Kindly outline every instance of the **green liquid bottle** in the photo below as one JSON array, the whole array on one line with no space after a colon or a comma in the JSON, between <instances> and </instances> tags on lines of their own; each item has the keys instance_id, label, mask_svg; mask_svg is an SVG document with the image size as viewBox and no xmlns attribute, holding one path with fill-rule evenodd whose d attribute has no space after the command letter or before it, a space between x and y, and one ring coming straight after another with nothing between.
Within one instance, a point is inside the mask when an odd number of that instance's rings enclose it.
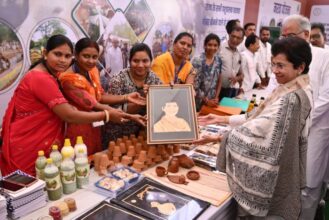
<instances>
[{"instance_id":1,"label":"green liquid bottle","mask_svg":"<svg viewBox=\"0 0 329 220\"><path fill-rule=\"evenodd\" d=\"M57 167L53 164L53 160L50 158L48 158L47 161L47 166L46 166L44 171L45 175L45 179L48 196L49 200L53 200L52 201L60 199L62 195L62 185L60 179L59 171Z\"/></svg>"},{"instance_id":2,"label":"green liquid bottle","mask_svg":"<svg viewBox=\"0 0 329 220\"><path fill-rule=\"evenodd\" d=\"M60 173L61 179L63 186L63 190L64 194L68 194L72 193L76 191L76 180L75 165L71 158L71 154L67 152L64 152L63 156L64 158L61 164L60 169Z\"/></svg>"},{"instance_id":3,"label":"green liquid bottle","mask_svg":"<svg viewBox=\"0 0 329 220\"><path fill-rule=\"evenodd\" d=\"M75 164L77 179L77 184L78 188L83 188L83 186L85 186L89 184L89 180L90 168L89 166L87 157L86 157L84 152L83 149L79 149L78 152L77 156L76 154Z\"/></svg>"},{"instance_id":4,"label":"green liquid bottle","mask_svg":"<svg viewBox=\"0 0 329 220\"><path fill-rule=\"evenodd\" d=\"M36 175L37 178L43 180L45 179L44 172L44 170L47 164L47 160L45 156L44 155L44 151L40 150L42 151L38 151L38 157L35 163Z\"/></svg>"},{"instance_id":5,"label":"green liquid bottle","mask_svg":"<svg viewBox=\"0 0 329 220\"><path fill-rule=\"evenodd\" d=\"M53 160L53 163L59 168L62 161L62 156L60 152L58 150L58 145L52 145L52 150L50 154L50 158L54 159Z\"/></svg>"}]
</instances>

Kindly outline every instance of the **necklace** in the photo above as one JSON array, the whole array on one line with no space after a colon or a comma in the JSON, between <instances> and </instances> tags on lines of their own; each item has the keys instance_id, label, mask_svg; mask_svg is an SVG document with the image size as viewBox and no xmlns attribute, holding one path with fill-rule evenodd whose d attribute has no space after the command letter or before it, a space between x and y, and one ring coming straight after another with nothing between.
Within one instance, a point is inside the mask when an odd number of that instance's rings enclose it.
<instances>
[{"instance_id":1,"label":"necklace","mask_svg":"<svg viewBox=\"0 0 329 220\"><path fill-rule=\"evenodd\" d=\"M41 63L42 63L45 68L46 68L47 72L48 73L53 77L54 77L59 87L60 91L62 91L62 87L60 82L57 76L56 77L56 73L55 75L48 66L45 60L43 59Z\"/></svg>"},{"instance_id":2,"label":"necklace","mask_svg":"<svg viewBox=\"0 0 329 220\"><path fill-rule=\"evenodd\" d=\"M148 73L149 74L148 72L144 78L143 77L143 82L141 86L138 86L142 83L140 82L137 83L137 82L132 75L130 70L128 70L128 74L130 79L138 90L144 87L142 86L147 83L146 82L146 81L148 77Z\"/></svg>"}]
</instances>

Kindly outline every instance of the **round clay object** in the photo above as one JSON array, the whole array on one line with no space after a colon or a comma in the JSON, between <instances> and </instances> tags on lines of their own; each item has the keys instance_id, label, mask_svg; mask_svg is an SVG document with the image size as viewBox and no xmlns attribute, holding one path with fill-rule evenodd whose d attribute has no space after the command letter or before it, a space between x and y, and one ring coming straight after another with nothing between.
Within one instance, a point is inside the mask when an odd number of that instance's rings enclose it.
<instances>
[{"instance_id":1,"label":"round clay object","mask_svg":"<svg viewBox=\"0 0 329 220\"><path fill-rule=\"evenodd\" d=\"M161 166L157 166L156 168L156 172L157 176L162 177L166 175L167 173L166 168Z\"/></svg>"},{"instance_id":2,"label":"round clay object","mask_svg":"<svg viewBox=\"0 0 329 220\"><path fill-rule=\"evenodd\" d=\"M187 176L188 179L193 180L198 180L200 178L200 174L196 171L189 171L186 176Z\"/></svg>"},{"instance_id":3,"label":"round clay object","mask_svg":"<svg viewBox=\"0 0 329 220\"><path fill-rule=\"evenodd\" d=\"M70 213L71 212L72 212L76 210L77 208L76 204L75 199L71 198L68 198L64 199L64 202L68 205Z\"/></svg>"},{"instance_id":4,"label":"round clay object","mask_svg":"<svg viewBox=\"0 0 329 220\"><path fill-rule=\"evenodd\" d=\"M177 157L173 157L169 162L168 167L168 172L175 173L177 173L179 170L179 161Z\"/></svg>"}]
</instances>

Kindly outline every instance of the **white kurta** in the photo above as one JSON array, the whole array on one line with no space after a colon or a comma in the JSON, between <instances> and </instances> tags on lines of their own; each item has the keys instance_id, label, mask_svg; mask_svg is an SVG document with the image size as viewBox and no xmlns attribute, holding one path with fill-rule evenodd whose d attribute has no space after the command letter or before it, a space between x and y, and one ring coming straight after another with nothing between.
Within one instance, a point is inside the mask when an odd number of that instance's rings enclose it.
<instances>
[{"instance_id":1,"label":"white kurta","mask_svg":"<svg viewBox=\"0 0 329 220\"><path fill-rule=\"evenodd\" d=\"M123 68L123 61L121 49L119 47L115 48L114 47L110 47L106 49L105 54L106 69L110 69L111 71L111 75L114 74L119 73Z\"/></svg>"},{"instance_id":2,"label":"white kurta","mask_svg":"<svg viewBox=\"0 0 329 220\"><path fill-rule=\"evenodd\" d=\"M242 60L242 70L244 74L244 76L242 84L242 88L244 91L245 92L252 90L255 83L261 83L260 77L258 76L257 71L258 62L257 64L258 59L258 53L253 53L249 50L248 49L242 52L243 59Z\"/></svg>"},{"instance_id":3,"label":"white kurta","mask_svg":"<svg viewBox=\"0 0 329 220\"><path fill-rule=\"evenodd\" d=\"M312 61L309 72L310 78L310 83L313 91L314 107L311 114L312 121L309 138L308 139L307 163L306 170L306 178L307 186L311 188L317 187L321 184L323 180L328 181L329 179L329 51L321 48L311 46L312 52Z\"/></svg>"},{"instance_id":4,"label":"white kurta","mask_svg":"<svg viewBox=\"0 0 329 220\"><path fill-rule=\"evenodd\" d=\"M271 44L267 42L265 44L260 41L260 47L258 53L259 51L259 62L262 67L262 68L266 73L267 71L267 76L270 76L272 71L271 70Z\"/></svg>"}]
</instances>

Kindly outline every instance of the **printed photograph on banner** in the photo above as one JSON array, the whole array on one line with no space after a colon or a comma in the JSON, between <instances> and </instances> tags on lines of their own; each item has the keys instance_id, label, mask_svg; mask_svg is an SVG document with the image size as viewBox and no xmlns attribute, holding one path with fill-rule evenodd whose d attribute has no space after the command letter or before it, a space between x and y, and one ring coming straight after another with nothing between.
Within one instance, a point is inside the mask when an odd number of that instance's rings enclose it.
<instances>
[{"instance_id":1,"label":"printed photograph on banner","mask_svg":"<svg viewBox=\"0 0 329 220\"><path fill-rule=\"evenodd\" d=\"M102 35L111 19L115 15L115 11L109 1L105 0L81 0L75 8L73 12L73 18L77 24L86 35L87 36L94 40L98 40Z\"/></svg>"},{"instance_id":2,"label":"printed photograph on banner","mask_svg":"<svg viewBox=\"0 0 329 220\"><path fill-rule=\"evenodd\" d=\"M104 65L108 73L114 74L118 72L127 67L128 63L128 52L133 44L139 41L135 33L131 27L125 16L122 11L117 11L111 20L108 24L103 34L98 42L104 49L101 59L104 63Z\"/></svg>"},{"instance_id":3,"label":"printed photograph on banner","mask_svg":"<svg viewBox=\"0 0 329 220\"><path fill-rule=\"evenodd\" d=\"M152 41L152 45L151 47L154 58L170 50L172 46L174 38L175 37L174 34L176 31L174 31L174 24L168 23L164 23L159 25L155 28L155 30L154 35Z\"/></svg>"},{"instance_id":4,"label":"printed photograph on banner","mask_svg":"<svg viewBox=\"0 0 329 220\"><path fill-rule=\"evenodd\" d=\"M41 22L37 25L32 33L31 38L29 44L29 55L30 63L32 64L39 60L42 56L42 52L45 46L48 39L52 36L57 34L61 34L67 36L73 43L77 42L78 39L76 34L73 30L64 20L56 19L50 19Z\"/></svg>"},{"instance_id":5,"label":"printed photograph on banner","mask_svg":"<svg viewBox=\"0 0 329 220\"><path fill-rule=\"evenodd\" d=\"M13 85L19 77L23 66L23 48L21 42L13 29L9 25L4 22L0 21L0 94Z\"/></svg>"},{"instance_id":6,"label":"printed photograph on banner","mask_svg":"<svg viewBox=\"0 0 329 220\"><path fill-rule=\"evenodd\" d=\"M125 12L125 15L127 20L134 31L140 42L143 42L148 32L151 28L154 22L154 17L146 1L144 0L132 0L130 4Z\"/></svg>"},{"instance_id":7,"label":"printed photograph on banner","mask_svg":"<svg viewBox=\"0 0 329 220\"><path fill-rule=\"evenodd\" d=\"M18 28L24 21L27 17L29 13L29 1L15 0L11 0L9 1L1 1L0 6L0 18L4 20L12 26L10 27Z\"/></svg>"}]
</instances>

